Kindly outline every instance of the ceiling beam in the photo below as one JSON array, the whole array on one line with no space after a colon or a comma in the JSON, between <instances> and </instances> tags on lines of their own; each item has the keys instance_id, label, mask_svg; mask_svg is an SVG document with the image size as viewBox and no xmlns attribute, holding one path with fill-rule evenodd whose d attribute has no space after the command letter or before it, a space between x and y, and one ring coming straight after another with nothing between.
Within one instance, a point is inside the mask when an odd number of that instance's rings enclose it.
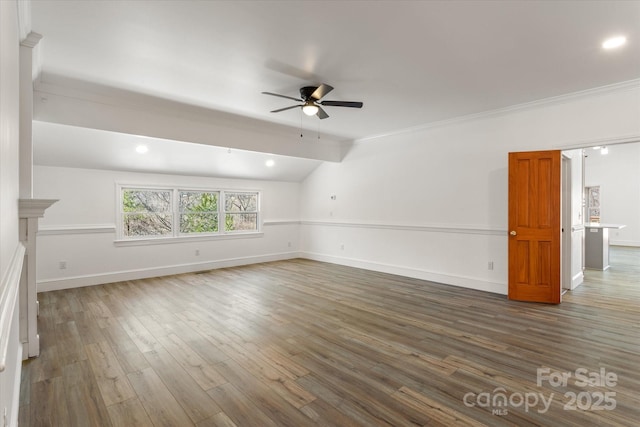
<instances>
[{"instance_id":1,"label":"ceiling beam","mask_svg":"<svg viewBox=\"0 0 640 427\"><path fill-rule=\"evenodd\" d=\"M44 74L34 84L34 119L39 121L187 142L318 160L337 162L342 160L346 142L329 135L318 135L314 132L302 132L309 135L302 138L300 129L243 116L178 102L120 89L48 74Z\"/></svg>"}]
</instances>

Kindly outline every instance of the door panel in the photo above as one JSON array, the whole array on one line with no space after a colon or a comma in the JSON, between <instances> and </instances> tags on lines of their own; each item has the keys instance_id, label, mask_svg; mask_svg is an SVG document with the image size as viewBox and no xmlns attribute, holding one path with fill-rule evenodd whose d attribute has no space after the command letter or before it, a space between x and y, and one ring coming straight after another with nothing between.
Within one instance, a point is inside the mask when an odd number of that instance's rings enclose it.
<instances>
[{"instance_id":1,"label":"door panel","mask_svg":"<svg viewBox=\"0 0 640 427\"><path fill-rule=\"evenodd\" d=\"M561 244L561 226L560 205L561 183L561 151L545 151L539 152L509 153L509 298L515 300L554 303L561 302L560 248Z\"/></svg>"},{"instance_id":2,"label":"door panel","mask_svg":"<svg viewBox=\"0 0 640 427\"><path fill-rule=\"evenodd\" d=\"M516 241L515 247L516 245L518 265L516 269L517 277L517 283L526 283L529 276L529 264L528 260L530 259L529 254L529 241Z\"/></svg>"}]
</instances>

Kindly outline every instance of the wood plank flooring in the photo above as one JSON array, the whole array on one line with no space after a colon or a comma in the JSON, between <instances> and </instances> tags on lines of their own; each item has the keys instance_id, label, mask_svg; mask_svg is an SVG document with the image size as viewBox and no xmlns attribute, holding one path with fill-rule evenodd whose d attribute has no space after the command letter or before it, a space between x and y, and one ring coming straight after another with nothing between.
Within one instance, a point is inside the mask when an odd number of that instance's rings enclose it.
<instances>
[{"instance_id":1,"label":"wood plank flooring","mask_svg":"<svg viewBox=\"0 0 640 427\"><path fill-rule=\"evenodd\" d=\"M41 356L24 362L20 403L20 426L222 426L226 427L311 426L537 426L638 426L640 415L640 249L612 248L612 268L604 272L588 271L586 284L565 295L561 306L510 302L503 296L307 260L295 260L59 291L40 294ZM616 385L581 386L575 375L578 368L585 368L587 375L604 372L617 375ZM538 386L537 368L547 368L550 374L571 373L566 385L543 380ZM547 411L541 399L551 402Z\"/></svg>"}]
</instances>

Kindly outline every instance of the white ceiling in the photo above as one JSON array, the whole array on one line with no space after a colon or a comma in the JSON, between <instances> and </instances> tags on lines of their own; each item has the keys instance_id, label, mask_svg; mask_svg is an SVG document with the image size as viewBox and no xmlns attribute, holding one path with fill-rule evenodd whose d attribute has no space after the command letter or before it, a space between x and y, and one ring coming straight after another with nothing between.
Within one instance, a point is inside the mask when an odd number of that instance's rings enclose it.
<instances>
[{"instance_id":1,"label":"white ceiling","mask_svg":"<svg viewBox=\"0 0 640 427\"><path fill-rule=\"evenodd\" d=\"M43 72L296 127L306 128L350 139L362 139L448 119L640 78L640 1L236 1L32 1L32 6L32 30L44 36L40 53ZM298 108L275 114L268 111L294 104L290 101L260 94L264 90L296 97L300 87L324 82L336 87L325 99L365 102L362 110L327 106L330 117L326 121L302 116ZM604 51L600 46L604 38L621 33L630 41L619 51Z\"/></svg>"},{"instance_id":2,"label":"white ceiling","mask_svg":"<svg viewBox=\"0 0 640 427\"><path fill-rule=\"evenodd\" d=\"M33 129L33 141L40 141L34 152L34 163L43 166L77 167L93 169L110 169L152 173L174 173L178 170L182 175L205 176L250 179L261 179L283 181L301 181L320 164L320 160L308 159L176 141L49 123L34 120ZM134 150L139 146L145 146L148 151L140 154Z\"/></svg>"}]
</instances>

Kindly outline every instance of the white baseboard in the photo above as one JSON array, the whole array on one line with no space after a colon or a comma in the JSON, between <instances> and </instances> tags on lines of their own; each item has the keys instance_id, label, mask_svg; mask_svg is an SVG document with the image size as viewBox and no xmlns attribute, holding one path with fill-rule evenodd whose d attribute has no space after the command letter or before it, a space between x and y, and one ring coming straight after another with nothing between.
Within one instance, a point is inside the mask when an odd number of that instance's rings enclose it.
<instances>
[{"instance_id":1,"label":"white baseboard","mask_svg":"<svg viewBox=\"0 0 640 427\"><path fill-rule=\"evenodd\" d=\"M413 268L321 254L306 252L287 252L283 253L220 260L155 268L141 269L100 274L51 279L38 281L38 292L44 292L132 280L186 273L267 262L299 258L303 258L403 276L450 285L478 290L505 295L507 294L507 283L485 281L467 277L442 274Z\"/></svg>"},{"instance_id":2,"label":"white baseboard","mask_svg":"<svg viewBox=\"0 0 640 427\"><path fill-rule=\"evenodd\" d=\"M287 252L281 253L235 258L169 266L163 267L140 269L116 272L44 280L38 281L37 286L38 292L43 292L118 282L187 273L223 268L267 262L291 259L300 257L299 252Z\"/></svg>"},{"instance_id":3,"label":"white baseboard","mask_svg":"<svg viewBox=\"0 0 640 427\"><path fill-rule=\"evenodd\" d=\"M12 403L11 418L8 425L10 427L18 427L19 413L21 380L22 358L23 346L19 345L15 350L15 360L17 361L15 369L15 374L13 384L12 398Z\"/></svg>"},{"instance_id":4,"label":"white baseboard","mask_svg":"<svg viewBox=\"0 0 640 427\"><path fill-rule=\"evenodd\" d=\"M508 287L506 283L493 282L485 281L467 277L442 274L408 267L377 263L368 261L322 254L306 252L301 252L300 257L312 260L327 262L342 265L369 270L403 276L466 288L478 290L505 295L508 293Z\"/></svg>"},{"instance_id":5,"label":"white baseboard","mask_svg":"<svg viewBox=\"0 0 640 427\"><path fill-rule=\"evenodd\" d=\"M584 279L584 274L581 270L580 272L573 276L571 282L571 287L570 289L572 290L576 288L583 283Z\"/></svg>"}]
</instances>

